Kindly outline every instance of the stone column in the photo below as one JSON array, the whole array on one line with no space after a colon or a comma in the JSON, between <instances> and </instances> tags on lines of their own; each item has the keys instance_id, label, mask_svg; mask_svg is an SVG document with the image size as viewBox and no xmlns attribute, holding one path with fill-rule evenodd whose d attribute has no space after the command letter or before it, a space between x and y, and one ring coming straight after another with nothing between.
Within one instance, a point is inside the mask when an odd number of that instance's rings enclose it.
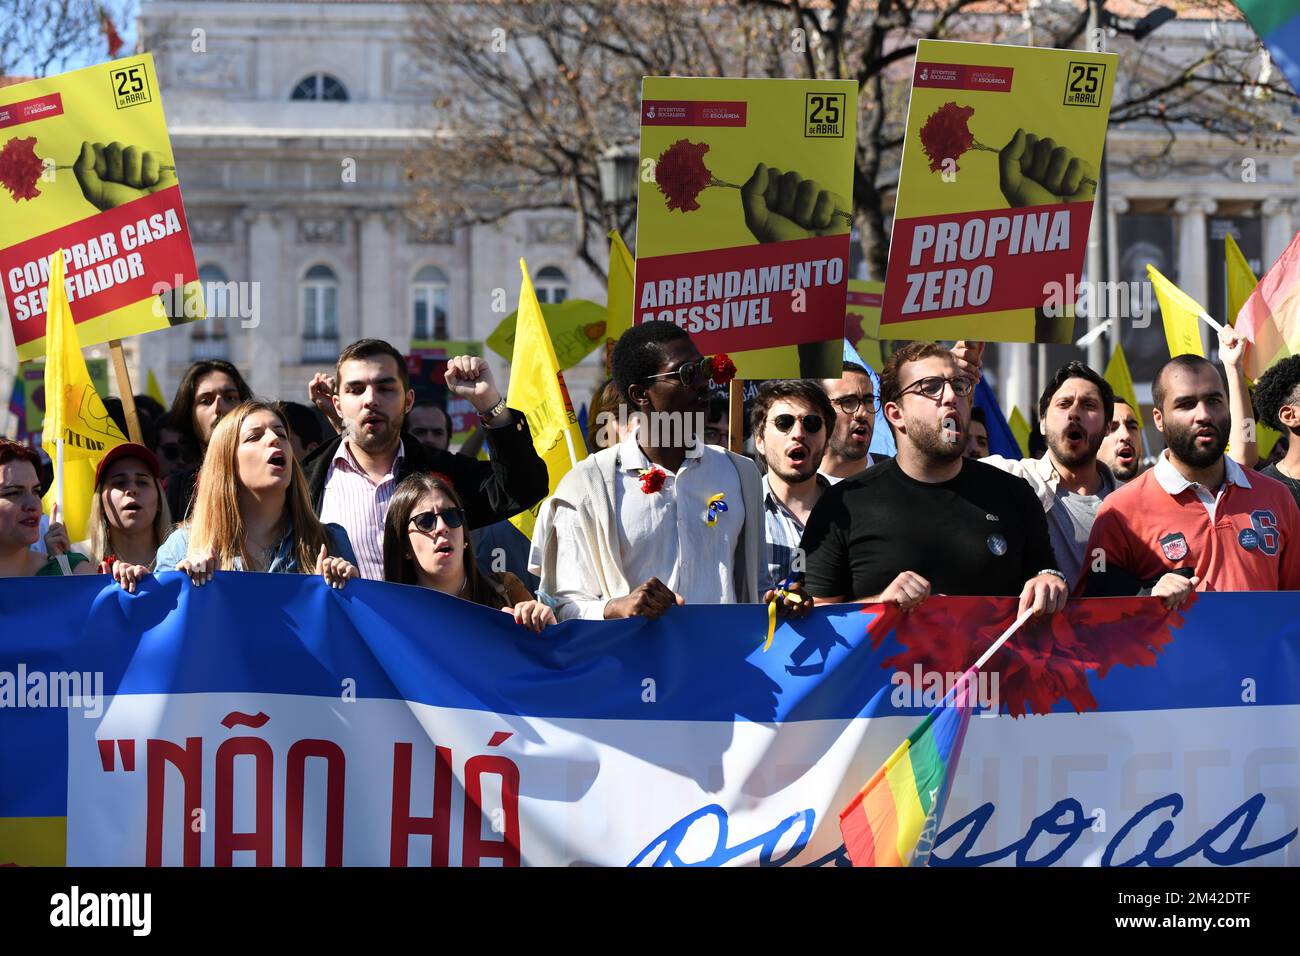
<instances>
[{"instance_id":1,"label":"stone column","mask_svg":"<svg viewBox=\"0 0 1300 956\"><path fill-rule=\"evenodd\" d=\"M1216 211L1217 203L1211 198L1200 196L1191 196L1178 199L1173 206L1180 218L1178 258L1179 276L1177 283L1181 289L1203 306L1208 297L1208 241L1206 229L1206 216ZM1207 355L1211 354L1209 337L1204 323L1200 323L1202 340Z\"/></svg>"},{"instance_id":2,"label":"stone column","mask_svg":"<svg viewBox=\"0 0 1300 956\"><path fill-rule=\"evenodd\" d=\"M1120 260L1121 262L1118 222L1119 217L1128 211L1130 204L1125 196L1110 195L1107 213L1108 218L1109 244L1107 270L1112 282L1124 282L1129 278L1120 274ZM1107 351L1108 355L1114 351L1114 347L1122 342L1124 326L1137 318L1135 309L1140 307L1140 303L1135 306L1131 304L1128 315L1114 317L1108 336L1110 347Z\"/></svg>"},{"instance_id":3,"label":"stone column","mask_svg":"<svg viewBox=\"0 0 1300 956\"><path fill-rule=\"evenodd\" d=\"M1283 252L1294 236L1292 215L1294 208L1294 200L1274 197L1265 200L1260 207L1264 217L1263 242L1261 272L1266 271Z\"/></svg>"},{"instance_id":4,"label":"stone column","mask_svg":"<svg viewBox=\"0 0 1300 956\"><path fill-rule=\"evenodd\" d=\"M404 351L409 345L411 330L404 306L406 282L396 274L393 260L394 246L393 238L397 227L397 213L392 210L367 210L359 212L358 247L358 299L354 319L345 322L341 332L341 347L362 336L383 338Z\"/></svg>"},{"instance_id":5,"label":"stone column","mask_svg":"<svg viewBox=\"0 0 1300 956\"><path fill-rule=\"evenodd\" d=\"M285 312L277 306L286 298L279 294L281 282L292 282L292 277L286 277L280 267L279 217L273 210L257 209L248 211L243 217L248 225L248 264L246 273L258 296L259 310L254 318L237 322L228 320L228 333L247 342L248 363L243 371L250 376L248 382L256 395L280 398L282 356L293 331L300 332L297 313L292 310Z\"/></svg>"}]
</instances>

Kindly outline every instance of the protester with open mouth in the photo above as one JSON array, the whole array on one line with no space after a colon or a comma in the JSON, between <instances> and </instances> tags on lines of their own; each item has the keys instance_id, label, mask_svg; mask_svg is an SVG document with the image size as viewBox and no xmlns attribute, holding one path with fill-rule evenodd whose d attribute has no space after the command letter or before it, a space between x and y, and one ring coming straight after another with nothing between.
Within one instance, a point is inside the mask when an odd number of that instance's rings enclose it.
<instances>
[{"instance_id":1,"label":"protester with open mouth","mask_svg":"<svg viewBox=\"0 0 1300 956\"><path fill-rule=\"evenodd\" d=\"M424 446L403 427L415 401L404 357L391 344L377 339L363 339L349 345L338 356L334 379L313 390L314 400L323 405L327 399L342 427L342 433L318 447L304 462L313 503L322 520L344 526L357 552L359 568L366 579L383 580L384 515L398 483L411 473L435 471L447 475L462 495L469 529L483 527L513 516L539 502L550 490L546 466L537 453L524 415L508 407L497 388L491 369L481 357L459 355L448 360L445 380L450 394L468 400L479 413L489 452L488 462Z\"/></svg>"},{"instance_id":2,"label":"protester with open mouth","mask_svg":"<svg viewBox=\"0 0 1300 956\"><path fill-rule=\"evenodd\" d=\"M1155 466L1113 493L1100 508L1086 549L1104 560L1086 565L1076 593L1088 596L1149 595L1162 598L1168 607L1179 607L1193 591L1294 590L1300 588L1300 512L1285 485L1260 473L1250 473L1225 453L1231 430L1235 432L1228 391L1218 370L1203 357L1185 354L1169 359L1156 373L1152 386L1154 426L1163 434L1167 446Z\"/></svg>"},{"instance_id":3,"label":"protester with open mouth","mask_svg":"<svg viewBox=\"0 0 1300 956\"><path fill-rule=\"evenodd\" d=\"M879 400L872 379L864 367L850 362L844 362L840 379L824 379L820 383L836 412L834 429L828 437L827 448L819 469L830 484L858 475L877 462L886 460L887 456L874 456L870 452Z\"/></svg>"},{"instance_id":4,"label":"protester with open mouth","mask_svg":"<svg viewBox=\"0 0 1300 956\"><path fill-rule=\"evenodd\" d=\"M516 622L534 632L557 623L553 610L536 599L513 573L485 571L476 564L473 546L466 533L465 508L447 476L417 472L402 480L390 501L385 521L384 568L386 581L425 587L484 606L512 614Z\"/></svg>"},{"instance_id":5,"label":"protester with open mouth","mask_svg":"<svg viewBox=\"0 0 1300 956\"><path fill-rule=\"evenodd\" d=\"M825 392L813 380L777 380L766 382L759 388L751 409L751 424L757 450L767 469L762 479L766 535L766 569L762 589L771 591L784 581L802 579L802 571L795 571L796 558L807 520L822 492L832 484L818 470L827 446L827 436L836 425L837 415Z\"/></svg>"},{"instance_id":6,"label":"protester with open mouth","mask_svg":"<svg viewBox=\"0 0 1300 956\"><path fill-rule=\"evenodd\" d=\"M825 491L811 513L802 542L807 562L806 587L819 604L849 601L893 602L906 612L923 602L930 594L1020 596L1020 611L1031 610L1037 615L1060 611L1069 595L1065 577L1056 565L1043 510L1024 481L964 455L974 382L957 355L932 343L912 343L892 354L881 375L881 393L885 417L895 435L897 456Z\"/></svg>"},{"instance_id":7,"label":"protester with open mouth","mask_svg":"<svg viewBox=\"0 0 1300 956\"><path fill-rule=\"evenodd\" d=\"M1142 431L1135 410L1123 398L1116 396L1113 412L1107 433L1098 452L1098 460L1107 466L1118 481L1127 482L1137 477L1142 469L1143 443Z\"/></svg>"},{"instance_id":8,"label":"protester with open mouth","mask_svg":"<svg viewBox=\"0 0 1300 956\"><path fill-rule=\"evenodd\" d=\"M190 523L175 530L158 551L156 571L186 571L195 585L206 584L217 570L319 574L336 589L358 574L352 547L345 530L337 524L321 524L312 508L302 470L292 452L287 421L276 405L251 400L240 405L217 423L199 477L197 494Z\"/></svg>"},{"instance_id":9,"label":"protester with open mouth","mask_svg":"<svg viewBox=\"0 0 1300 956\"><path fill-rule=\"evenodd\" d=\"M1046 515L1053 551L1071 589L1076 584L1087 556L1085 550L1095 517L1104 499L1119 485L1108 466L1097 459L1112 419L1115 401L1111 387L1103 377L1082 362L1072 361L1058 369L1046 386L1039 400L1039 427L1046 440L1047 451L1041 458L1013 459L995 455L981 459L984 463L1022 478L1031 486Z\"/></svg>"},{"instance_id":10,"label":"protester with open mouth","mask_svg":"<svg viewBox=\"0 0 1300 956\"><path fill-rule=\"evenodd\" d=\"M95 490L89 517L90 536L84 549L101 572L110 574L129 591L134 591L140 579L152 570L158 550L173 528L161 483L159 461L146 447L133 443L124 443L111 449L97 465Z\"/></svg>"},{"instance_id":11,"label":"protester with open mouth","mask_svg":"<svg viewBox=\"0 0 1300 956\"><path fill-rule=\"evenodd\" d=\"M39 539L42 513L42 484L39 474L40 458L34 450L23 444L0 437L0 577L18 577L93 573L93 567L83 553L67 552L61 564L58 556L30 549Z\"/></svg>"}]
</instances>

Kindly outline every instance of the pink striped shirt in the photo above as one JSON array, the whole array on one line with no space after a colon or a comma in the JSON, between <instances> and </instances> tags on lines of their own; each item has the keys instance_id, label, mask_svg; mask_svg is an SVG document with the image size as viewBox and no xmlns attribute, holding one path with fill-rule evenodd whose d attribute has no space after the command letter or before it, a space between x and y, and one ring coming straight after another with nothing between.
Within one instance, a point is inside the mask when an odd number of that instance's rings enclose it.
<instances>
[{"instance_id":1,"label":"pink striped shirt","mask_svg":"<svg viewBox=\"0 0 1300 956\"><path fill-rule=\"evenodd\" d=\"M349 535L361 574L366 579L383 580L383 548L384 524L389 502L394 493L396 484L395 475L404 456L404 445L400 442L389 472L377 485L357 462L350 449L350 440L345 438L340 444L327 473L321 505L320 518L322 522L341 524Z\"/></svg>"}]
</instances>

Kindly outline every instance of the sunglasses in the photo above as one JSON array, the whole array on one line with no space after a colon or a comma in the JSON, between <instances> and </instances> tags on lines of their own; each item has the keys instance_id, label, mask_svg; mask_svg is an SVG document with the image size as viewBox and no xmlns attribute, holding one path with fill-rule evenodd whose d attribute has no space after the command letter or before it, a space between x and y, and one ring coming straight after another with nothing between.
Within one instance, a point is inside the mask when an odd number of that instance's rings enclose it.
<instances>
[{"instance_id":1,"label":"sunglasses","mask_svg":"<svg viewBox=\"0 0 1300 956\"><path fill-rule=\"evenodd\" d=\"M791 430L797 420L801 422L805 432L809 434L818 434L821 430L825 421L820 415L810 414L798 417L788 413L775 416L770 420L773 425L780 433L785 434Z\"/></svg>"},{"instance_id":2,"label":"sunglasses","mask_svg":"<svg viewBox=\"0 0 1300 956\"><path fill-rule=\"evenodd\" d=\"M449 529L459 528L464 524L465 514L462 508L452 507L439 512L428 511L412 516L409 522L423 533L430 533L435 529L438 518L441 517L445 526Z\"/></svg>"},{"instance_id":3,"label":"sunglasses","mask_svg":"<svg viewBox=\"0 0 1300 956\"><path fill-rule=\"evenodd\" d=\"M685 388L695 388L701 381L708 382L713 378L713 358L705 357L697 361L685 363L673 371L647 376L648 379L668 378L677 376Z\"/></svg>"},{"instance_id":4,"label":"sunglasses","mask_svg":"<svg viewBox=\"0 0 1300 956\"><path fill-rule=\"evenodd\" d=\"M964 398L972 393L974 385L970 378L960 377L950 378L939 376L929 376L920 379L903 389L900 393L900 397L914 391L928 399L938 399L943 393L945 385L951 385L954 393L958 398Z\"/></svg>"}]
</instances>

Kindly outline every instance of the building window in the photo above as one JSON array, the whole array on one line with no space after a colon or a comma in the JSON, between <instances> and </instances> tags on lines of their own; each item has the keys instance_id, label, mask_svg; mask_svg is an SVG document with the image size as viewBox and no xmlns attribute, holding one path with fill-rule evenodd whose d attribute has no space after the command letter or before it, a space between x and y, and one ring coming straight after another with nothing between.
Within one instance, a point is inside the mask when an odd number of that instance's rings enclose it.
<instances>
[{"instance_id":1,"label":"building window","mask_svg":"<svg viewBox=\"0 0 1300 956\"><path fill-rule=\"evenodd\" d=\"M226 318L232 314L231 289L227 275L219 266L206 265L198 269L198 279L202 287L204 303L207 318L191 323L191 360L228 359L228 343L225 324Z\"/></svg>"},{"instance_id":2,"label":"building window","mask_svg":"<svg viewBox=\"0 0 1300 956\"><path fill-rule=\"evenodd\" d=\"M559 304L567 299L567 279L563 271L558 268L549 266L541 269L537 274L535 285L535 289L540 303Z\"/></svg>"},{"instance_id":3,"label":"building window","mask_svg":"<svg viewBox=\"0 0 1300 956\"><path fill-rule=\"evenodd\" d=\"M302 287L304 362L333 361L338 351L338 282L334 271L326 265L314 265L304 275Z\"/></svg>"},{"instance_id":4,"label":"building window","mask_svg":"<svg viewBox=\"0 0 1300 956\"><path fill-rule=\"evenodd\" d=\"M427 266L419 270L414 279L412 289L413 328L412 335L415 340L443 340L449 338L448 321L449 282L445 273L433 266Z\"/></svg>"},{"instance_id":5,"label":"building window","mask_svg":"<svg viewBox=\"0 0 1300 956\"><path fill-rule=\"evenodd\" d=\"M291 94L291 100L308 100L340 102L350 100L346 87L334 76L324 73L316 73L303 78L294 88Z\"/></svg>"}]
</instances>

